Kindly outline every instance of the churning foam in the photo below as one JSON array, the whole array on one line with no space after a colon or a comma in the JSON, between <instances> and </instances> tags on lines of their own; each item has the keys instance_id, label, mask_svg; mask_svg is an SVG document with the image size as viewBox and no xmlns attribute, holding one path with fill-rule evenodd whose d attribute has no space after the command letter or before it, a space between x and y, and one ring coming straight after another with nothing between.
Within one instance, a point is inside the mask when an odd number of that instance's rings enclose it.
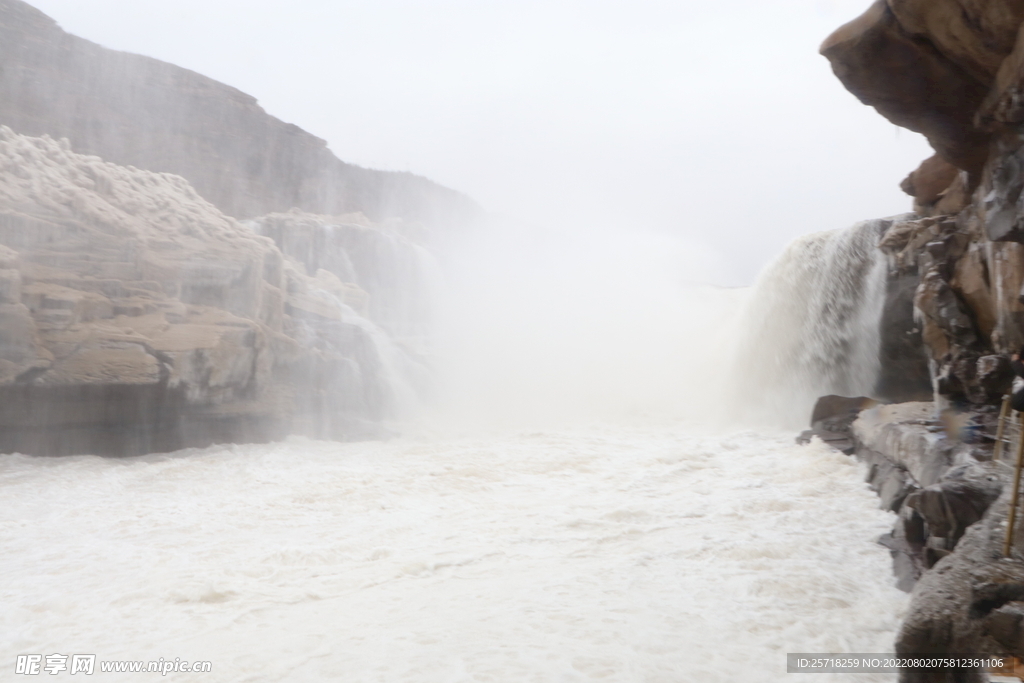
<instances>
[{"instance_id":1,"label":"churning foam","mask_svg":"<svg viewBox=\"0 0 1024 683\"><path fill-rule=\"evenodd\" d=\"M784 681L786 652L889 652L905 597L892 586L888 553L873 540L891 526L891 515L879 510L856 462L821 445L795 446L791 434L703 436L668 423L456 438L341 444L292 439L282 444L221 447L118 460L84 456L58 459L0 456L0 524L5 542L0 561L0 667L13 667L17 654L96 654L100 660L209 659L214 668L203 681L504 682L604 681L620 683ZM892 676L859 675L815 680L883 681ZM128 675L96 674L97 680L142 680Z\"/></svg>"}]
</instances>

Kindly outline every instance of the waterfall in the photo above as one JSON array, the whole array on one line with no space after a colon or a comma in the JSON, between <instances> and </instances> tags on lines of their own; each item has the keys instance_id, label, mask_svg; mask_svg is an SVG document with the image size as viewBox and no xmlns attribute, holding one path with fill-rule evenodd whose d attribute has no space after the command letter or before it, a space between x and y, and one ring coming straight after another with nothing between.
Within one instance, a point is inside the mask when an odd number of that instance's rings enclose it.
<instances>
[{"instance_id":1,"label":"waterfall","mask_svg":"<svg viewBox=\"0 0 1024 683\"><path fill-rule=\"evenodd\" d=\"M342 323L359 329L370 342L377 361L384 389L387 395L385 413L388 417L399 420L407 419L417 411L430 383L430 369L408 351L404 349L382 328L360 315L332 292L322 289L313 289L311 294L331 303L337 309Z\"/></svg>"},{"instance_id":2,"label":"waterfall","mask_svg":"<svg viewBox=\"0 0 1024 683\"><path fill-rule=\"evenodd\" d=\"M880 219L859 223L846 229L807 235L796 240L759 278L743 312L732 379L729 383L729 413L756 422L782 423L794 427L806 424L818 396L833 394L850 396L871 395L880 372L880 322L885 300L887 273L886 260L876 244L892 220Z\"/></svg>"},{"instance_id":3,"label":"waterfall","mask_svg":"<svg viewBox=\"0 0 1024 683\"><path fill-rule=\"evenodd\" d=\"M271 238L284 254L324 286L306 291L306 295L323 302L336 311L339 323L303 321L308 328L305 338L320 337L320 343L351 360L346 372L351 375L348 388L343 377L330 380L334 393L363 393L362 403L349 404L339 398L336 404L359 409L378 418L404 420L415 414L431 384L429 358L432 352L432 307L438 280L436 260L431 252L399 233L394 226L372 224L362 216L324 217L294 210L245 221L245 225L256 233ZM358 336L365 344L351 341ZM337 408L332 404L327 413Z\"/></svg>"}]
</instances>

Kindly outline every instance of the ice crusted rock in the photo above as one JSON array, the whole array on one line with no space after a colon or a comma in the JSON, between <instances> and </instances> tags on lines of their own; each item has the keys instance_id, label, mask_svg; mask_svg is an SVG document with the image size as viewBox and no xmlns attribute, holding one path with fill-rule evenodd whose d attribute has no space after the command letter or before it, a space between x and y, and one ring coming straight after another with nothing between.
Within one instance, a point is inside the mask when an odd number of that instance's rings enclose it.
<instances>
[{"instance_id":1,"label":"ice crusted rock","mask_svg":"<svg viewBox=\"0 0 1024 683\"><path fill-rule=\"evenodd\" d=\"M396 408L395 377L389 376L380 352L386 334L358 313L370 307L369 295L356 284L325 271L309 275L304 264L284 255L274 242L220 212L180 177L124 167L72 152L67 141L22 136L0 126L0 450L48 454L82 452L121 454L169 450L219 441L248 441L274 438L296 430L319 436L356 437L375 433Z\"/></svg>"}]
</instances>

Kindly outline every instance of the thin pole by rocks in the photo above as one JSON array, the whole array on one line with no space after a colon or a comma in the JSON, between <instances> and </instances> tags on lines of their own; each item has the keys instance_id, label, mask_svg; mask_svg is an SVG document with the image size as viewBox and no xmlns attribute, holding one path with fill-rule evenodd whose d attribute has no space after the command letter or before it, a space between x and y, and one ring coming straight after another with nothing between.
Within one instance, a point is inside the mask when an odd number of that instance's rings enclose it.
<instances>
[{"instance_id":1,"label":"thin pole by rocks","mask_svg":"<svg viewBox=\"0 0 1024 683\"><path fill-rule=\"evenodd\" d=\"M1010 395L1004 395L1000 413L997 425L997 430L994 457L993 459L997 462L1001 460L1003 450L1005 425L1008 416L1010 403Z\"/></svg>"},{"instance_id":2,"label":"thin pole by rocks","mask_svg":"<svg viewBox=\"0 0 1024 683\"><path fill-rule=\"evenodd\" d=\"M1022 466L1022 461L1024 461L1024 423L1024 413L1018 413L1017 418L1018 433L1016 455L1015 470L1008 517L1006 534L1003 551L1004 556L1009 556L1012 542L1018 501Z\"/></svg>"}]
</instances>

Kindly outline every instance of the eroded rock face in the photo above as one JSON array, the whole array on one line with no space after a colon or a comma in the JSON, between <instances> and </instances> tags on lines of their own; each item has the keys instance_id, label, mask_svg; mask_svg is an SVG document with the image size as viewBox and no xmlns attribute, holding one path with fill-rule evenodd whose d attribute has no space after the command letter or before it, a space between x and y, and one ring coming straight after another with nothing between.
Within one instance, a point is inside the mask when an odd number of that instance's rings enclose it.
<instances>
[{"instance_id":1,"label":"eroded rock face","mask_svg":"<svg viewBox=\"0 0 1024 683\"><path fill-rule=\"evenodd\" d=\"M335 275L341 283L350 283L345 290L336 292L342 299L397 337L412 343L426 335L431 326L431 304L432 274L437 268L433 256L415 241L415 235L409 235L409 226L398 220L383 225L370 223L361 213L338 216L315 215L294 211L271 214L246 222L247 226L259 234L272 238L283 253L304 265L308 273L315 274L321 271Z\"/></svg>"},{"instance_id":2,"label":"eroded rock face","mask_svg":"<svg viewBox=\"0 0 1024 683\"><path fill-rule=\"evenodd\" d=\"M889 270L885 305L881 321L881 341L880 356L882 370L874 394L886 400L900 402L930 399L933 388L925 342L936 335L935 322L921 313L918 298L922 291L922 273L927 273L932 262L923 257L924 246L938 240L956 226L949 221L938 218L919 218L910 214L893 220L879 241L879 247L887 256Z\"/></svg>"},{"instance_id":3,"label":"eroded rock face","mask_svg":"<svg viewBox=\"0 0 1024 683\"><path fill-rule=\"evenodd\" d=\"M959 65L980 81L989 81L994 77L1004 59L1014 47L1017 37L1017 27L1024 18L1024 2L1018 0L889 0L887 4L903 28L912 35L927 39L949 60Z\"/></svg>"},{"instance_id":4,"label":"eroded rock face","mask_svg":"<svg viewBox=\"0 0 1024 683\"><path fill-rule=\"evenodd\" d=\"M1012 384L1008 356L1024 344L1024 146L1019 128L1024 121L1024 0L878 0L863 16L836 31L821 48L845 87L891 121L926 135L937 153L904 180L903 188L914 197L915 217L893 222L879 245L888 254L892 276L917 281L913 294L913 318L942 402L953 408L912 419L914 404L882 407L863 412L853 428L858 455L871 464L871 482L889 507L899 504L897 528L882 541L892 550L901 587L915 585L912 603L895 646L900 653L1021 653L1021 606L1024 602L1024 533L1019 524L1009 558L1002 555L1011 468L991 460L998 405ZM946 672L905 670L899 680L918 683L954 680ZM957 673L956 681L984 681L985 673L977 670Z\"/></svg>"},{"instance_id":5,"label":"eroded rock face","mask_svg":"<svg viewBox=\"0 0 1024 683\"><path fill-rule=\"evenodd\" d=\"M957 168L937 155L934 155L926 160L901 183L901 189L914 198L914 208L917 213L930 213L930 209L938 203L959 177L961 171ZM941 213L956 213L956 211L941 211Z\"/></svg>"},{"instance_id":6,"label":"eroded rock face","mask_svg":"<svg viewBox=\"0 0 1024 683\"><path fill-rule=\"evenodd\" d=\"M953 399L981 405L999 403L1010 386L1012 375L1009 370L1007 354L1020 339L1019 312L1022 305L1012 293L1018 291L1021 268L1015 256L1021 245L991 242L981 231L981 220L971 207L957 217L939 216L895 221L880 241L880 248L889 255L892 281L905 281L907 290L913 287L911 311L895 318L894 325L912 326L913 333L886 335L923 350L931 361L939 392ZM912 356L911 349L904 349L904 357ZM915 366L908 366L904 373L912 372Z\"/></svg>"},{"instance_id":7,"label":"eroded rock face","mask_svg":"<svg viewBox=\"0 0 1024 683\"><path fill-rule=\"evenodd\" d=\"M0 451L131 453L167 450L219 441L249 441L279 437L291 431L341 438L370 435L397 410L404 369L396 367L395 357L407 360L384 331L368 319L371 297L357 283L321 269L310 276L304 264L284 254L274 242L216 210L181 177L126 168L72 152L68 142L22 136L0 126L0 366ZM378 229L364 219L363 231Z\"/></svg>"}]
</instances>

